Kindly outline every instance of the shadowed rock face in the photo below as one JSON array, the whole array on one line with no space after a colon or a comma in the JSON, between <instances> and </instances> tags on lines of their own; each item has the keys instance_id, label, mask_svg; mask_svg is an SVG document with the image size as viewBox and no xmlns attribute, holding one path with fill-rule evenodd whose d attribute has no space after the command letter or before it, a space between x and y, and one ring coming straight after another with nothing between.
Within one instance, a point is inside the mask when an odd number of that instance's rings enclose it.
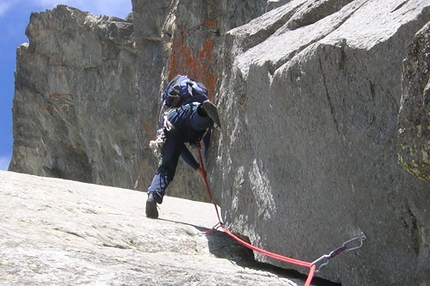
<instances>
[{"instance_id":1,"label":"shadowed rock face","mask_svg":"<svg viewBox=\"0 0 430 286\"><path fill-rule=\"evenodd\" d=\"M407 52L407 56L403 62L402 93L401 106L399 116L398 130L399 134L399 160L406 169L419 178L430 182L430 162L429 158L430 146L430 108L429 104L430 98L430 76L429 72L430 64L430 24L427 24L417 33L408 47Z\"/></svg>"},{"instance_id":2,"label":"shadowed rock face","mask_svg":"<svg viewBox=\"0 0 430 286\"><path fill-rule=\"evenodd\" d=\"M210 89L210 96L219 106L224 130L214 132L208 160L208 172L214 198L221 207L224 219L235 231L249 237L252 243L283 255L310 261L338 247L344 241L362 232L368 237L362 249L337 256L317 275L347 285L421 284L429 280L429 214L427 210L430 200L428 180L426 99L428 88L428 23L430 19L429 1L378 0L332 1L201 1L182 0L178 1L158 1L150 5L144 1L133 1L133 19L100 18L62 5L51 11L33 14L27 32L31 43L19 47L14 104L14 152L10 170L145 190L155 172L156 160L147 146L155 134L160 91L172 74L181 73L203 80ZM174 181L168 189L169 195L202 200L208 200L199 178L181 163ZM290 267L258 255L257 259L284 267Z\"/></svg>"}]
</instances>

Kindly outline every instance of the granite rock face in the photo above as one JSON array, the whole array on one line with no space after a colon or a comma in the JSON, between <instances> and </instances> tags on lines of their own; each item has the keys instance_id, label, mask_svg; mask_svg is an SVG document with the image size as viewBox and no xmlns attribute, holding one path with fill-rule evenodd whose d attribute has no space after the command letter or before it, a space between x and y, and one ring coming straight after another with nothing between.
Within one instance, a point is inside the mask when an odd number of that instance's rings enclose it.
<instances>
[{"instance_id":1,"label":"granite rock face","mask_svg":"<svg viewBox=\"0 0 430 286\"><path fill-rule=\"evenodd\" d=\"M427 210L430 200L428 176L426 96L428 92L428 24L430 20L430 3L426 1L380 0L203 1L133 1L133 16L125 20L93 16L65 6L59 6L52 11L33 14L27 32L31 44L19 46L14 105L14 152L10 170L145 190L153 176L157 162L147 145L156 133L160 91L175 73L184 73L204 81L210 90L210 98L218 104L224 129L214 132L207 165L210 183L216 203L221 206L224 220L235 231L247 237L255 245L277 253L310 262L336 248L346 240L363 232L368 237L361 249L338 256L316 275L347 285L423 284L430 280L429 258L430 216ZM181 163L167 194L207 201L204 188L196 175ZM258 255L256 259L286 268L296 268Z\"/></svg>"},{"instance_id":2,"label":"granite rock face","mask_svg":"<svg viewBox=\"0 0 430 286\"><path fill-rule=\"evenodd\" d=\"M211 169L212 184L216 192L215 197L221 206L225 219L254 244L282 254L311 262L341 245L345 241L363 232L368 238L361 249L338 256L317 274L323 277L347 285L419 285L430 280L429 258L430 220L428 209L430 201L429 182L425 182L408 173L398 162L398 120L402 91L402 62L408 54L408 47L417 32L430 21L430 3L426 1L292 1L250 22L227 33L225 50L229 52L225 57L220 88L217 99L224 118L225 129L221 132L216 152L217 160ZM428 80L428 72L423 65L419 65L423 79L417 89L420 93L410 90L420 100ZM422 51L428 45L423 34L417 36ZM283 264L264 257L258 259L279 265Z\"/></svg>"},{"instance_id":3,"label":"granite rock face","mask_svg":"<svg viewBox=\"0 0 430 286\"><path fill-rule=\"evenodd\" d=\"M171 197L166 203L166 210L158 221L145 218L141 200L144 195L142 192L52 178L46 178L23 174L0 171L0 177L0 265L0 285L183 285L292 285L302 285L302 278L286 278L285 273L275 271L254 261L252 253L222 232L216 231L207 235L203 234L213 225L215 217L212 204L188 201Z\"/></svg>"}]
</instances>

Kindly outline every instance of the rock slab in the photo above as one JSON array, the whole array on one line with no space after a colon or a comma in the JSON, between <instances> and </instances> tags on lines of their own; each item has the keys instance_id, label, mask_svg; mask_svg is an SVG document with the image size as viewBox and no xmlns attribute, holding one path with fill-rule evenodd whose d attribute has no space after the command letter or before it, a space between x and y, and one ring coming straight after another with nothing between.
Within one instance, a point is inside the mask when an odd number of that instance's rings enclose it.
<instances>
[{"instance_id":1,"label":"rock slab","mask_svg":"<svg viewBox=\"0 0 430 286\"><path fill-rule=\"evenodd\" d=\"M207 236L203 233L211 228L216 220L213 205L168 197L161 207L163 211L159 220L147 219L144 214L145 194L131 190L93 185L60 179L46 178L10 172L0 171L0 285L264 285L300 285L304 282L297 278L286 278L267 271L258 269L249 252L219 231Z\"/></svg>"}]
</instances>

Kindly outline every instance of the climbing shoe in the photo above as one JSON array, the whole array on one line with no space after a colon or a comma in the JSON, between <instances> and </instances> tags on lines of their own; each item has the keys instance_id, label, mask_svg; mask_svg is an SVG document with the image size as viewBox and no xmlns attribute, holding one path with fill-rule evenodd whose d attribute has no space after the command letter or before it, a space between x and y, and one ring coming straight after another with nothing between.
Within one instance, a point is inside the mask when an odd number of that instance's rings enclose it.
<instances>
[{"instance_id":1,"label":"climbing shoe","mask_svg":"<svg viewBox=\"0 0 430 286\"><path fill-rule=\"evenodd\" d=\"M149 218L153 219L157 219L158 217L157 203L154 194L154 192L150 192L149 194L148 192L148 197L146 203L146 216Z\"/></svg>"},{"instance_id":2,"label":"climbing shoe","mask_svg":"<svg viewBox=\"0 0 430 286\"><path fill-rule=\"evenodd\" d=\"M201 104L202 109L206 112L206 113L213 121L216 126L217 127L221 128L221 126L218 113L217 108L211 101L207 100Z\"/></svg>"}]
</instances>

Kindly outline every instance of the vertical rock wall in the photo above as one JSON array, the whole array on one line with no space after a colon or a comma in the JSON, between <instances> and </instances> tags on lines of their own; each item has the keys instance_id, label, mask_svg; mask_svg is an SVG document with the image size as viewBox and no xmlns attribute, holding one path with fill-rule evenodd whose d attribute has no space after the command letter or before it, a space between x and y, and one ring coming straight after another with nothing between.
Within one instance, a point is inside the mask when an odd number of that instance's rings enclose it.
<instances>
[{"instance_id":1,"label":"vertical rock wall","mask_svg":"<svg viewBox=\"0 0 430 286\"><path fill-rule=\"evenodd\" d=\"M232 30L226 35L226 53L219 102L224 118L224 127L217 148L217 161L211 173L216 199L222 207L224 217L233 230L249 237L253 244L284 255L308 261L312 261L338 247L346 240L363 232L369 237L361 250L340 255L317 275L348 285L418 285L429 281L429 212L430 195L428 182L421 181L401 167L397 159L398 132L397 125L401 94L402 62L407 54L407 47L415 35L430 19L429 1L394 1L344 1L314 1L292 1L242 26ZM257 254L257 258L286 268L290 266Z\"/></svg>"}]
</instances>

